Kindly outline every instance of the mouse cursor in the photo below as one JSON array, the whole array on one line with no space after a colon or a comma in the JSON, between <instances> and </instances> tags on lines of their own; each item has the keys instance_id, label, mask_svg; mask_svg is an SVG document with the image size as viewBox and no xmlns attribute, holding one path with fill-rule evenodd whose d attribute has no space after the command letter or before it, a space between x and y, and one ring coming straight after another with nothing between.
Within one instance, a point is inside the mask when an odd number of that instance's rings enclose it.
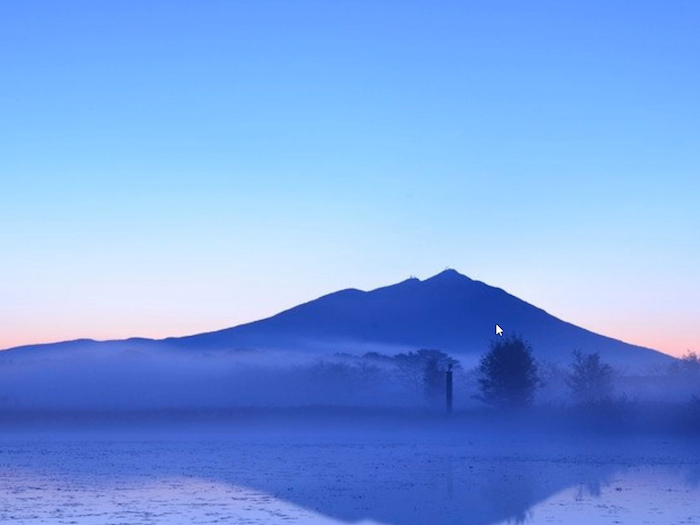
<instances>
[{"instance_id":1,"label":"mouse cursor","mask_svg":"<svg viewBox=\"0 0 700 525\"><path fill-rule=\"evenodd\" d=\"M503 330L497 323L495 326L495 331L496 335L502 336L503 334Z\"/></svg>"}]
</instances>

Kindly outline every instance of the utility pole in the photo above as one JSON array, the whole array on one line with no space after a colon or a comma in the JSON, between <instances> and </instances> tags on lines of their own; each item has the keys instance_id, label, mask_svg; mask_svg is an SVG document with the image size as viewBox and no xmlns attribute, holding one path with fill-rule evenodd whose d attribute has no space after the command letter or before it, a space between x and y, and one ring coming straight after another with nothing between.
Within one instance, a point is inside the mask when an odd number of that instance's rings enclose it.
<instances>
[{"instance_id":1,"label":"utility pole","mask_svg":"<svg viewBox=\"0 0 700 525\"><path fill-rule=\"evenodd\" d=\"M446 372L446 409L448 413L452 413L453 403L453 377L452 364L450 363Z\"/></svg>"}]
</instances>

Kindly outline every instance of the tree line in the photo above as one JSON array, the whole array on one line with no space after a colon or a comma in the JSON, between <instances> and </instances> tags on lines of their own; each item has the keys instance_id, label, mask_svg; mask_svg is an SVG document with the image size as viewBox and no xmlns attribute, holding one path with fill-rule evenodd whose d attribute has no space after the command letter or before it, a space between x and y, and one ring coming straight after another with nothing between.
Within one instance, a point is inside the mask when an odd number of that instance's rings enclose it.
<instances>
[{"instance_id":1,"label":"tree line","mask_svg":"<svg viewBox=\"0 0 700 525\"><path fill-rule=\"evenodd\" d=\"M477 393L473 397L483 403L494 407L516 409L531 406L539 389L546 385L546 375L534 357L531 345L520 336L512 335L493 340L480 360L476 370ZM460 362L439 350L423 350L387 356L373 351L362 356L366 362L389 364L407 384L422 389L426 400L444 399L445 374L449 367L462 372ZM577 350L572 352L570 364L563 370L563 382L574 404L589 407L608 405L615 401L615 384L616 374L614 368L603 360L598 352L588 353ZM676 361L669 371L673 378L680 380L700 379L700 356L690 351L686 356Z\"/></svg>"}]
</instances>

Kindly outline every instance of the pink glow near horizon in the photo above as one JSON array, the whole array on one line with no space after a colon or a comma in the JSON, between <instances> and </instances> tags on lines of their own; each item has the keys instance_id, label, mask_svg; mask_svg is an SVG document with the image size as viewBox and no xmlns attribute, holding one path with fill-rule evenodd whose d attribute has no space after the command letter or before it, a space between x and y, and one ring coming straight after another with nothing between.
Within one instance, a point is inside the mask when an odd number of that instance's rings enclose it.
<instances>
[{"instance_id":1,"label":"pink glow near horizon","mask_svg":"<svg viewBox=\"0 0 700 525\"><path fill-rule=\"evenodd\" d=\"M4 349L27 345L50 343L79 339L114 340L141 337L156 339L189 335L222 329L267 317L275 312L262 314L259 317L234 321L220 319L216 322L176 320L167 321L163 320L152 324L124 317L121 323L115 323L109 326L102 325L93 327L79 326L78 322L70 324L53 323L40 326L36 324L15 327L17 331L4 330L0 343L0 348ZM618 325L582 326L597 333L632 344L658 350L676 357L681 357L689 351L699 351L687 342L691 334L679 333L676 337L668 336L660 336L651 328L643 329L627 326Z\"/></svg>"}]
</instances>

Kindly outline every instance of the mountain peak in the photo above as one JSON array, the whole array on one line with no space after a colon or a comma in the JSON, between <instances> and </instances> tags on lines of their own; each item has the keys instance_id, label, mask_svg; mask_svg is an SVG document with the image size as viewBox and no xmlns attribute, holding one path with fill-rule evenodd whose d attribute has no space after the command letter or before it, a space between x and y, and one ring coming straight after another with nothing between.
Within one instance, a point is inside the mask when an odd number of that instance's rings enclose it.
<instances>
[{"instance_id":1,"label":"mountain peak","mask_svg":"<svg viewBox=\"0 0 700 525\"><path fill-rule=\"evenodd\" d=\"M465 281L463 280L471 281L471 279L464 275L453 269L448 268L437 274L425 280L424 282L435 281L443 281L447 282L452 281Z\"/></svg>"}]
</instances>

